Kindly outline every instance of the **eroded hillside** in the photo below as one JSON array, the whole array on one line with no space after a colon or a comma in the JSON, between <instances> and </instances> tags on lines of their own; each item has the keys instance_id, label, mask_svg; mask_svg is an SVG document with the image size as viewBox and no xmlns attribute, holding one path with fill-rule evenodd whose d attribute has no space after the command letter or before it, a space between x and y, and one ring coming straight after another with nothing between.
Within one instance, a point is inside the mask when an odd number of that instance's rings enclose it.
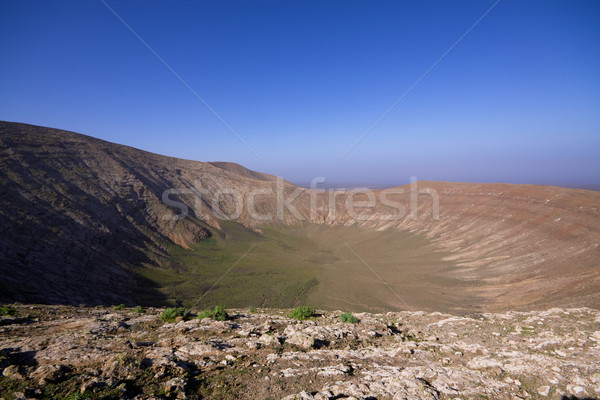
<instances>
[{"instance_id":1,"label":"eroded hillside","mask_svg":"<svg viewBox=\"0 0 600 400\"><path fill-rule=\"evenodd\" d=\"M340 306L376 309L442 309L462 311L509 308L544 308L550 306L600 306L600 192L525 185L420 182L398 188L364 193L353 191L321 191L300 188L288 182L229 163L206 163L166 157L60 130L5 122L0 124L0 234L1 296L4 301L105 304L122 302L152 304L180 300L191 303L207 291L232 264L237 268L208 295L235 299L234 293L247 293L232 305L289 306L306 300L325 308ZM360 299L359 289L370 295ZM186 218L171 218L186 212Z\"/></svg>"},{"instance_id":2,"label":"eroded hillside","mask_svg":"<svg viewBox=\"0 0 600 400\"><path fill-rule=\"evenodd\" d=\"M77 304L81 303L96 304L126 301L132 302L138 288L143 292L141 296L160 302L160 294L148 289L153 284L140 278L135 269L142 265L165 265L166 243L175 243L184 247L208 238L211 234L209 226L192 215L185 219L169 220L162 217L171 213L162 200L162 194L166 189L191 187L194 182L202 182L208 190L214 190L224 184L244 187L246 178L212 164L182 160L161 156L69 132L22 124L1 122L0 128L0 233L1 297L6 300Z\"/></svg>"}]
</instances>

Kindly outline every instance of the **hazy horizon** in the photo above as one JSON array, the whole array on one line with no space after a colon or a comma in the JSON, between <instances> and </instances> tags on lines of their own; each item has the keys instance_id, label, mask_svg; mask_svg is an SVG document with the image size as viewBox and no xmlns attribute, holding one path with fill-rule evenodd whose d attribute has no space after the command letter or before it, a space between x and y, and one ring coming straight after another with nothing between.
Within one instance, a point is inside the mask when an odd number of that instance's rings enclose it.
<instances>
[{"instance_id":1,"label":"hazy horizon","mask_svg":"<svg viewBox=\"0 0 600 400\"><path fill-rule=\"evenodd\" d=\"M54 3L28 2L3 3L0 13L2 40L0 119L69 130L165 155L201 161L230 161L307 186L314 177L325 176L327 187L356 186L387 187L408 183L412 175L420 180L522 183L597 188L600 183L600 101L599 2L586 1L558 2L501 1L341 3L289 2L234 3L60 2Z\"/></svg>"}]
</instances>

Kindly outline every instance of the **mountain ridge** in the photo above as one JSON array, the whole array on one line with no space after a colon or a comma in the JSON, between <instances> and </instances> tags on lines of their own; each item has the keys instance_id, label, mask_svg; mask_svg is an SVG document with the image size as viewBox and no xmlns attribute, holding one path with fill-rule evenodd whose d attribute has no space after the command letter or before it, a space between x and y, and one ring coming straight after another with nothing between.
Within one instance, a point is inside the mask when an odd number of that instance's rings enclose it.
<instances>
[{"instance_id":1,"label":"mountain ridge","mask_svg":"<svg viewBox=\"0 0 600 400\"><path fill-rule=\"evenodd\" d=\"M136 273L137 267L181 268L173 263L168 251L171 242L187 249L223 231L224 216L233 215L239 206L234 199L223 195L215 201L210 197L231 190L239 191L243 199L239 216L233 219L248 229L260 234L265 223L286 226L313 224L334 227L354 227L374 231L398 230L424 235L439 249L450 253L444 257L457 267L451 274L462 281L478 283L471 291L481 296L487 307L542 307L549 304L599 306L600 275L596 267L600 256L600 228L600 193L586 190L533 185L455 183L419 181L415 185L417 201L412 205L411 185L370 191L378 201L386 194L405 208L387 206L379 201L372 207L356 207L365 212L352 212L347 206L350 200L368 200L368 194L355 191L339 192L305 189L268 174L259 173L234 163L190 161L156 154L71 132L17 123L0 122L1 207L2 247L2 298L6 300L102 304L134 301L136 289L148 291L154 283L143 280ZM186 218L172 218L179 210L164 203L165 190L180 190L166 196L189 211ZM157 291L147 297L164 301L164 295ZM282 205L277 193L294 201ZM435 218L435 199L439 202L439 219ZM266 221L251 213L272 218ZM251 193L254 209L248 207Z\"/></svg>"}]
</instances>

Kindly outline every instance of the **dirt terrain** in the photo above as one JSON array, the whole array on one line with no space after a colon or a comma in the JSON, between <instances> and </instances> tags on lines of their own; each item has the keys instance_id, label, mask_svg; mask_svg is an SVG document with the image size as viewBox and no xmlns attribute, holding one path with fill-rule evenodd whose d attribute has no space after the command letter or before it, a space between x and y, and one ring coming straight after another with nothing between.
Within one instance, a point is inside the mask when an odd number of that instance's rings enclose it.
<instances>
[{"instance_id":1,"label":"dirt terrain","mask_svg":"<svg viewBox=\"0 0 600 400\"><path fill-rule=\"evenodd\" d=\"M403 187L366 192L312 190L227 162L198 162L161 156L71 132L0 121L0 302L14 305L0 308L0 398L106 399L233 398L298 399L579 399L600 397L600 192L529 185L418 182ZM189 318L168 322L159 319L160 306L179 302L196 311L218 303L231 307L229 321ZM289 307L307 303L323 311L306 321L289 319ZM338 309L354 311L359 323L342 323ZM186 210L186 218L171 218ZM124 303L115 309L105 306Z\"/></svg>"},{"instance_id":2,"label":"dirt terrain","mask_svg":"<svg viewBox=\"0 0 600 400\"><path fill-rule=\"evenodd\" d=\"M359 323L342 323L339 311L324 312L304 322L288 318L289 310L230 310L230 321L194 318L170 323L158 319L161 309L148 309L141 314L130 308L121 309L34 305L17 307L17 316L0 317L0 392L3 399L53 398L58 399L180 399L191 398L236 399L514 399L579 399L600 397L600 312L588 308L568 309L555 308L539 312L480 313L465 317L433 312L393 312L382 314L359 313Z\"/></svg>"}]
</instances>

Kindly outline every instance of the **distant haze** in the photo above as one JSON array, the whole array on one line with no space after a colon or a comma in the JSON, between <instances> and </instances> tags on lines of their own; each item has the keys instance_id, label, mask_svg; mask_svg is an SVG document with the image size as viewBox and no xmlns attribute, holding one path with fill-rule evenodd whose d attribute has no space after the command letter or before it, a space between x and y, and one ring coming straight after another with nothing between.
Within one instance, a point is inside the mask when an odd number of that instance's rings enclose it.
<instances>
[{"instance_id":1,"label":"distant haze","mask_svg":"<svg viewBox=\"0 0 600 400\"><path fill-rule=\"evenodd\" d=\"M600 184L600 1L490 1L374 2L183 2L107 1L5 2L0 6L0 85L0 119L67 129L154 152L192 160L237 162L253 170L279 175L293 182L307 186L314 177L326 176L326 186L393 186L407 183L412 175L421 180L526 183L584 187ZM376 123L406 93L404 98Z\"/></svg>"}]
</instances>

